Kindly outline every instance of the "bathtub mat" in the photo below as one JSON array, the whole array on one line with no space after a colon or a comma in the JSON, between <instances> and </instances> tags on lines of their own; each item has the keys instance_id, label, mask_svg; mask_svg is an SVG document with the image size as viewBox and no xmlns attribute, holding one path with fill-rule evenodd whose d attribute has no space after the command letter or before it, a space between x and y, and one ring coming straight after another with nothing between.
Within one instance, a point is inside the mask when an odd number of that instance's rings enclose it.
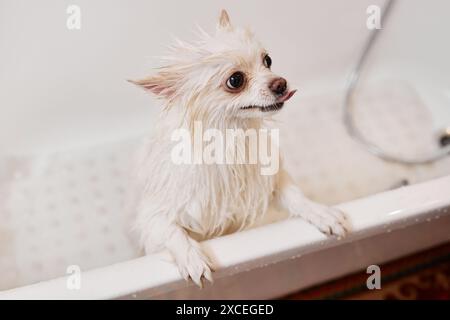
<instances>
[{"instance_id":1,"label":"bathtub mat","mask_svg":"<svg viewBox=\"0 0 450 320\"><path fill-rule=\"evenodd\" d=\"M78 266L82 271L126 260L137 256L137 251L131 242L127 234L126 218L123 214L126 194L126 180L129 157L136 143L130 142L109 144L83 150L31 157L13 157L3 160L3 175L0 170L0 290L33 283L66 275L70 266Z\"/></svg>"},{"instance_id":2,"label":"bathtub mat","mask_svg":"<svg viewBox=\"0 0 450 320\"><path fill-rule=\"evenodd\" d=\"M371 154L349 136L343 124L342 100L343 96L342 91L335 94L317 96L299 99L298 105L288 105L280 115L278 124L281 132L280 143L284 152L284 159L286 166L306 194L312 199L329 204L336 204L394 188L406 183L411 184L450 174L450 157L431 164L416 166L408 166L386 162ZM414 88L406 83L392 80L374 84L369 87L358 89L354 98L354 116L357 127L363 131L368 139L389 152L408 158L427 155L436 151L439 147L433 132L433 124L430 112L421 100Z\"/></svg>"}]
</instances>

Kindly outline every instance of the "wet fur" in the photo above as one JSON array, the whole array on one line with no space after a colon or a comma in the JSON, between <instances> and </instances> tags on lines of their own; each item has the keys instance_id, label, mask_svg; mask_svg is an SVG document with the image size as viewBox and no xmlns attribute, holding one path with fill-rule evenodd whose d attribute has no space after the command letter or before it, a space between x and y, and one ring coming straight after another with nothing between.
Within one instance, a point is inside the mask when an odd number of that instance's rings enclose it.
<instances>
[{"instance_id":1,"label":"wet fur","mask_svg":"<svg viewBox=\"0 0 450 320\"><path fill-rule=\"evenodd\" d=\"M211 35L200 29L200 40L192 45L178 40L172 48L171 54L164 58L166 64L154 75L133 82L161 99L164 109L153 133L142 147L137 158L136 170L134 181L138 191L135 210L136 214L133 229L138 235L140 243L147 254L167 248L172 255L183 277L201 285L203 277L212 280L211 271L215 266L202 250L199 241L242 229L253 224L257 218L265 214L270 204L278 205L287 210L291 216L301 217L318 227L322 232L342 236L346 233L346 223L344 215L337 210L313 202L307 199L282 168L277 174L265 176L260 174L260 165L243 164L223 165L175 165L170 157L174 143L170 138L174 129L185 128L192 131L194 121L201 121L204 128L214 128L223 132L228 128L244 129L265 127L265 121L278 111L263 112L255 109L245 110L246 105L270 106L278 100L268 88L268 83L277 76L261 62L266 52L250 30L232 26L227 13L222 11L215 34ZM243 71L248 79L243 89L236 93L229 92L224 85L227 78L236 70Z\"/></svg>"}]
</instances>

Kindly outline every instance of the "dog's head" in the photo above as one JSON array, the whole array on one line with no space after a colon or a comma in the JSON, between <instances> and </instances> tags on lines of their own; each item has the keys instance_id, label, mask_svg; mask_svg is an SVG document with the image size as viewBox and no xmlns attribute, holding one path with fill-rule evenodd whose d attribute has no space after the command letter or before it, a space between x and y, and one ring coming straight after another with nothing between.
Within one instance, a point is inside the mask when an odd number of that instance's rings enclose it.
<instances>
[{"instance_id":1,"label":"dog's head","mask_svg":"<svg viewBox=\"0 0 450 320\"><path fill-rule=\"evenodd\" d=\"M224 9L221 13L215 34L210 35L200 29L201 38L196 44L189 44L179 41L172 47L171 55L165 58L167 64L159 69L157 74L144 79L132 82L142 87L165 100L167 106L178 105L185 107L187 114L199 121L204 117L221 119L233 117L242 118L262 117L273 114L282 108L284 102L291 98L295 91L290 89L286 80L271 71L272 61L268 53L250 30L232 26L227 13Z\"/></svg>"}]
</instances>

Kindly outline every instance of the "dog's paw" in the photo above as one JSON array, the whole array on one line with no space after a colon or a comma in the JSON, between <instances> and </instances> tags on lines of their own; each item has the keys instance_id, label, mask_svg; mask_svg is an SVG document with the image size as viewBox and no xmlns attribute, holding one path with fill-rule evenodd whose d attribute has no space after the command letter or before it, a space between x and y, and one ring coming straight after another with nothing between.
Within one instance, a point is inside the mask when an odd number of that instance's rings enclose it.
<instances>
[{"instance_id":1,"label":"dog's paw","mask_svg":"<svg viewBox=\"0 0 450 320\"><path fill-rule=\"evenodd\" d=\"M211 282L213 282L211 271L211 263L207 256L204 254L198 246L190 246L187 251L183 253L179 252L174 255L175 261L178 267L180 273L185 280L189 280L189 278L198 286L201 288L204 286L202 282L203 278Z\"/></svg>"},{"instance_id":2,"label":"dog's paw","mask_svg":"<svg viewBox=\"0 0 450 320\"><path fill-rule=\"evenodd\" d=\"M336 208L324 206L319 204L315 204L308 206L308 211L310 212L306 212L302 216L309 222L318 228L322 232L328 235L336 236L339 238L344 237L348 233L349 229L349 224L344 213L340 210Z\"/></svg>"}]
</instances>

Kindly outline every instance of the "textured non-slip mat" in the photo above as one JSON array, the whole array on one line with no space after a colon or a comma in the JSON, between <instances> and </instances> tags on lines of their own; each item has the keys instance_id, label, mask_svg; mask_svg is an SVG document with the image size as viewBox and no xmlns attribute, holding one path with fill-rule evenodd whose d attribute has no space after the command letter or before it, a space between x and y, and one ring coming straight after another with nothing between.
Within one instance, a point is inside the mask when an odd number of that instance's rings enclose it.
<instances>
[{"instance_id":1,"label":"textured non-slip mat","mask_svg":"<svg viewBox=\"0 0 450 320\"><path fill-rule=\"evenodd\" d=\"M343 123L342 94L309 97L301 99L298 105L287 105L278 118L279 122L273 125L281 127L281 143L286 166L307 195L315 200L329 204L335 204L387 190L406 182L411 184L450 174L450 157L435 163L417 166L407 166L386 162L371 154L349 136ZM431 114L414 89L406 84L397 82L391 83L387 82L358 90L354 98L354 116L357 127L361 129L367 138L388 152L407 158L427 155L436 151L439 147L435 137Z\"/></svg>"}]
</instances>

